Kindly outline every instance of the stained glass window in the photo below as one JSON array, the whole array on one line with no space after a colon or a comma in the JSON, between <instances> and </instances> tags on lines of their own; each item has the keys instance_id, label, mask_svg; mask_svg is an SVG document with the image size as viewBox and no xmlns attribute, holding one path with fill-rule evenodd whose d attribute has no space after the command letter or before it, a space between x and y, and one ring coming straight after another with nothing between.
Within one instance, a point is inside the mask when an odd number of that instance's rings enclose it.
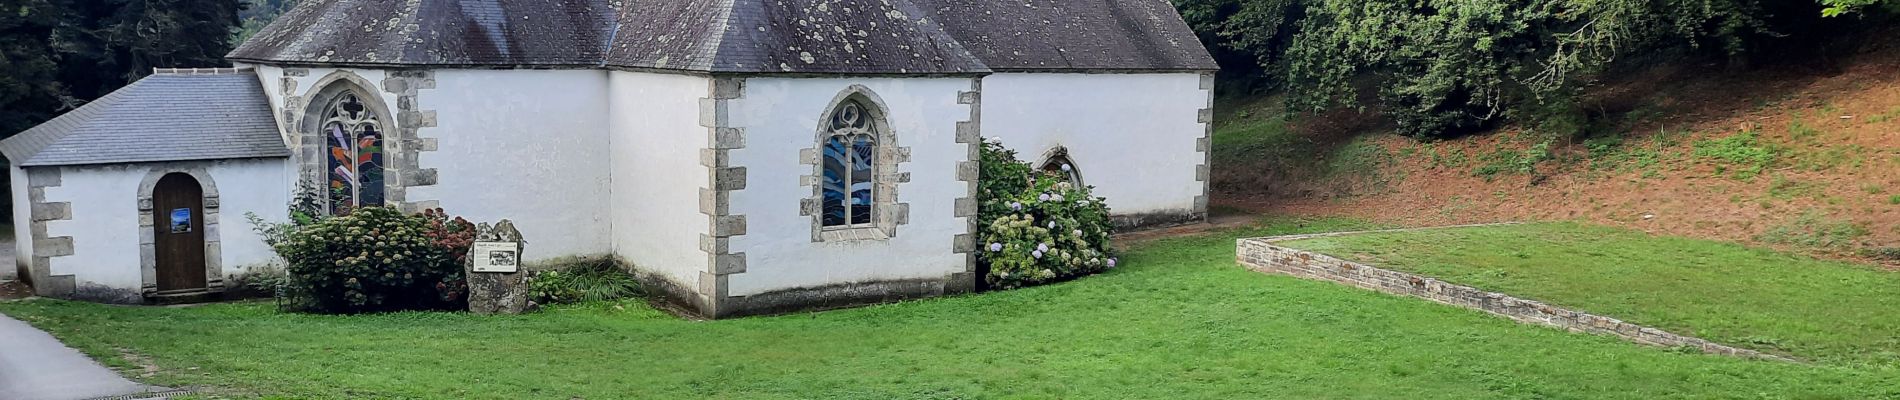
<instances>
[{"instance_id":1,"label":"stained glass window","mask_svg":"<svg viewBox=\"0 0 1900 400\"><path fill-rule=\"evenodd\" d=\"M875 198L875 173L877 140L874 134L876 128L863 104L855 100L849 100L837 106L830 117L829 132L821 148L823 157L822 208L823 226L852 226L872 223Z\"/></svg>"},{"instance_id":2,"label":"stained glass window","mask_svg":"<svg viewBox=\"0 0 1900 400\"><path fill-rule=\"evenodd\" d=\"M384 204L383 147L384 133L380 125L378 116L352 92L346 91L337 96L325 109L321 133L324 138L329 180L329 210L336 215L358 207Z\"/></svg>"}]
</instances>

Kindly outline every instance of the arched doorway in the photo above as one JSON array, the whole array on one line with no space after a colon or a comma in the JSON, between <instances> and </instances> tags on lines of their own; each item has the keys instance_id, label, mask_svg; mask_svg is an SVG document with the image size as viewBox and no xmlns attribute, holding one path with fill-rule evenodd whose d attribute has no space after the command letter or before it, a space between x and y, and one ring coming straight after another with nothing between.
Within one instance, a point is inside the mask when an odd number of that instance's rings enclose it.
<instances>
[{"instance_id":1,"label":"arched doorway","mask_svg":"<svg viewBox=\"0 0 1900 400\"><path fill-rule=\"evenodd\" d=\"M157 291L162 294L198 291L207 289L204 217L204 194L201 184L189 174L173 172L159 179L152 192L155 267L157 278Z\"/></svg>"}]
</instances>

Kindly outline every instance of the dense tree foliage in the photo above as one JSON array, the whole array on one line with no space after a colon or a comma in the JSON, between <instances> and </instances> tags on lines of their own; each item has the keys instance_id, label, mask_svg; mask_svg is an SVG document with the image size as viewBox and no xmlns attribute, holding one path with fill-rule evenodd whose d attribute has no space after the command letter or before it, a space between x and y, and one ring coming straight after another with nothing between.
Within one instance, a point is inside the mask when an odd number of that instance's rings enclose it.
<instances>
[{"instance_id":1,"label":"dense tree foliage","mask_svg":"<svg viewBox=\"0 0 1900 400\"><path fill-rule=\"evenodd\" d=\"M241 24L239 31L232 39L234 44L240 43L260 31L277 17L294 6L298 0L248 0L247 7L239 13Z\"/></svg>"},{"instance_id":2,"label":"dense tree foliage","mask_svg":"<svg viewBox=\"0 0 1900 400\"><path fill-rule=\"evenodd\" d=\"M7 134L25 129L46 119L60 106L60 97L64 92L55 78L58 70L54 48L50 38L58 22L58 15L49 4L49 0L1 0L5 6L0 6L0 133Z\"/></svg>"},{"instance_id":3,"label":"dense tree foliage","mask_svg":"<svg viewBox=\"0 0 1900 400\"><path fill-rule=\"evenodd\" d=\"M1862 8L1879 5L1885 6L1891 11L1896 8L1900 8L1900 0L1820 0L1827 7L1822 11L1824 16L1833 17L1845 15L1853 13Z\"/></svg>"},{"instance_id":4,"label":"dense tree foliage","mask_svg":"<svg viewBox=\"0 0 1900 400\"><path fill-rule=\"evenodd\" d=\"M91 1L70 1L68 6L71 16L56 34L56 41L62 48L61 79L75 97L89 99L98 97L150 73L154 67L206 67L228 65L221 58L231 49L230 38L238 25L237 13L242 6L238 0L97 0Z\"/></svg>"},{"instance_id":5,"label":"dense tree foliage","mask_svg":"<svg viewBox=\"0 0 1900 400\"><path fill-rule=\"evenodd\" d=\"M1402 135L1445 136L1481 129L1503 119L1570 107L1578 89L1624 58L1664 53L1737 60L1774 45L1758 42L1810 37L1838 28L1817 23L1823 6L1819 3L1752 0L1179 0L1180 9L1228 70L1253 71L1287 93L1289 106L1300 111L1366 106L1361 101L1372 100L1399 125ZM1879 0L1826 0L1847 6Z\"/></svg>"},{"instance_id":6,"label":"dense tree foliage","mask_svg":"<svg viewBox=\"0 0 1900 400\"><path fill-rule=\"evenodd\" d=\"M151 72L154 67L206 67L228 65L221 57L231 49L231 37L238 25L239 0L0 0L0 136L9 136L41 122L59 113L105 94Z\"/></svg>"}]
</instances>

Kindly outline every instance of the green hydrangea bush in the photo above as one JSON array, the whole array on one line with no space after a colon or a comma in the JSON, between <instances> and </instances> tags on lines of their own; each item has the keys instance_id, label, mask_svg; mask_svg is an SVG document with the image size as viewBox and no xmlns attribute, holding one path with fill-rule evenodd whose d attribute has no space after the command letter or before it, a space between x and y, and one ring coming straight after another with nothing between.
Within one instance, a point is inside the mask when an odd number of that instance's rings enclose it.
<instances>
[{"instance_id":1,"label":"green hydrangea bush","mask_svg":"<svg viewBox=\"0 0 1900 400\"><path fill-rule=\"evenodd\" d=\"M466 287L462 262L474 237L475 226L460 218L450 218L439 209L409 215L386 207L363 207L346 214L289 224L271 245L286 261L289 280L286 290L298 301L292 308L321 313L351 313L408 310L466 310Z\"/></svg>"},{"instance_id":2,"label":"green hydrangea bush","mask_svg":"<svg viewBox=\"0 0 1900 400\"><path fill-rule=\"evenodd\" d=\"M1030 286L1064 280L1104 271L1114 267L1118 261L1109 239L1113 229L1105 199L1090 195L1091 188L1066 182L1061 175L1037 170L1017 159L1017 154L992 138L980 149L978 261L987 271L986 282L993 288L1006 289Z\"/></svg>"}]
</instances>

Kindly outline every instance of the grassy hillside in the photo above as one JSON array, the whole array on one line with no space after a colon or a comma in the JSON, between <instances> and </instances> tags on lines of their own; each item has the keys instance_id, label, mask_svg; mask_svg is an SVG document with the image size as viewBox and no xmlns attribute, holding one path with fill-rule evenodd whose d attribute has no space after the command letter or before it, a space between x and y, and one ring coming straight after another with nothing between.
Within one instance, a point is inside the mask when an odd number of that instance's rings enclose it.
<instances>
[{"instance_id":1,"label":"grassy hillside","mask_svg":"<svg viewBox=\"0 0 1900 400\"><path fill-rule=\"evenodd\" d=\"M1578 220L1672 234L1746 242L1900 264L1900 73L1900 45L1890 42L1870 45L1856 56L1819 67L1779 67L1742 71L1690 65L1637 70L1588 90L1583 114L1504 126L1482 134L1434 142L1397 137L1370 112L1287 116L1274 96L1226 98L1217 104L1214 162L1215 204L1233 208L1304 215L1341 215L1412 225L1527 220Z\"/></svg>"}]
</instances>

